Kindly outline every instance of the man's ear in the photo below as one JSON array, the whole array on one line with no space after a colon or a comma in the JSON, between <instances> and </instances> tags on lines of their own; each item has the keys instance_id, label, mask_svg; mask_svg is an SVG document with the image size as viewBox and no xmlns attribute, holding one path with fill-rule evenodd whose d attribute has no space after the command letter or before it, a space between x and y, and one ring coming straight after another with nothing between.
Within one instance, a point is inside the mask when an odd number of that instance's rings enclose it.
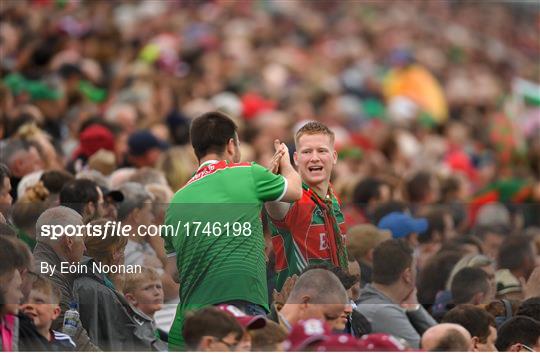
<instances>
[{"instance_id":1,"label":"man's ear","mask_svg":"<svg viewBox=\"0 0 540 353\"><path fill-rule=\"evenodd\" d=\"M73 247L74 241L72 238L72 237L67 236L63 236L62 239L62 243L66 249L67 251L71 251L72 247Z\"/></svg>"},{"instance_id":2,"label":"man's ear","mask_svg":"<svg viewBox=\"0 0 540 353\"><path fill-rule=\"evenodd\" d=\"M198 351L210 351L211 346L214 340L213 337L209 336L203 336L200 341L197 348Z\"/></svg>"},{"instance_id":3,"label":"man's ear","mask_svg":"<svg viewBox=\"0 0 540 353\"><path fill-rule=\"evenodd\" d=\"M483 303L485 298L485 293L481 292L477 292L473 297L472 302L473 305L478 305Z\"/></svg>"},{"instance_id":4,"label":"man's ear","mask_svg":"<svg viewBox=\"0 0 540 353\"><path fill-rule=\"evenodd\" d=\"M478 344L480 343L479 337L475 336L471 338L473 351L476 352L480 351L479 350Z\"/></svg>"},{"instance_id":5,"label":"man's ear","mask_svg":"<svg viewBox=\"0 0 540 353\"><path fill-rule=\"evenodd\" d=\"M88 202L85 206L83 210L83 214L86 216L87 215L94 215L96 210L96 207L94 203L92 202Z\"/></svg>"},{"instance_id":6,"label":"man's ear","mask_svg":"<svg viewBox=\"0 0 540 353\"><path fill-rule=\"evenodd\" d=\"M233 156L235 155L236 147L236 142L234 138L230 138L228 142L226 147L226 151L229 155Z\"/></svg>"},{"instance_id":7,"label":"man's ear","mask_svg":"<svg viewBox=\"0 0 540 353\"><path fill-rule=\"evenodd\" d=\"M370 249L366 255L366 258L371 262L373 262L373 256L374 248Z\"/></svg>"},{"instance_id":8,"label":"man's ear","mask_svg":"<svg viewBox=\"0 0 540 353\"><path fill-rule=\"evenodd\" d=\"M522 347L521 343L516 343L512 345L511 345L508 350L508 352L520 352L522 348Z\"/></svg>"},{"instance_id":9,"label":"man's ear","mask_svg":"<svg viewBox=\"0 0 540 353\"><path fill-rule=\"evenodd\" d=\"M403 280L408 284L412 283L412 271L411 267L408 267L403 271L402 276Z\"/></svg>"},{"instance_id":10,"label":"man's ear","mask_svg":"<svg viewBox=\"0 0 540 353\"><path fill-rule=\"evenodd\" d=\"M338 160L338 157L337 152L334 148L333 153L333 164L336 165Z\"/></svg>"},{"instance_id":11,"label":"man's ear","mask_svg":"<svg viewBox=\"0 0 540 353\"><path fill-rule=\"evenodd\" d=\"M298 154L296 150L293 154L293 159L295 166L298 166Z\"/></svg>"}]
</instances>

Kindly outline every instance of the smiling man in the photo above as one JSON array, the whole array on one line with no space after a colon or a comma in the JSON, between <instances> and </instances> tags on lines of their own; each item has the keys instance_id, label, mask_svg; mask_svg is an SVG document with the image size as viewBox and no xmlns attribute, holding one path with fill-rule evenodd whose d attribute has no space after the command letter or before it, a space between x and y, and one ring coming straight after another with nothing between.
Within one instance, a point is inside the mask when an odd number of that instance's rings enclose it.
<instances>
[{"instance_id":1,"label":"smiling man","mask_svg":"<svg viewBox=\"0 0 540 353\"><path fill-rule=\"evenodd\" d=\"M344 237L346 233L344 219L339 202L330 186L330 179L333 168L337 161L337 154L334 147L334 133L326 126L318 122L313 121L306 124L295 134L296 151L294 155L294 160L303 183L303 193L301 199L293 203L275 202L266 202L266 208L271 219L272 237L273 246L276 258L276 290L280 291L288 277L301 273L303 269L312 264L326 264L340 267L347 271L348 264Z\"/></svg>"}]
</instances>

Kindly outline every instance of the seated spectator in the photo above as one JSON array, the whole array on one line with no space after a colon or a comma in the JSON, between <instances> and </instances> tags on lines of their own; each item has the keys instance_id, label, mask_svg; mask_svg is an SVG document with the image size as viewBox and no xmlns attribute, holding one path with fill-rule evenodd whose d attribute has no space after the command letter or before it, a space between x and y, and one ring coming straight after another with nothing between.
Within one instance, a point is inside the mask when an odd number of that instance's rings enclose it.
<instances>
[{"instance_id":1,"label":"seated spectator","mask_svg":"<svg viewBox=\"0 0 540 353\"><path fill-rule=\"evenodd\" d=\"M9 207L11 206L13 199L11 192L11 185L10 176L11 174L8 168L5 164L0 163L0 214L5 218L8 214Z\"/></svg>"},{"instance_id":2,"label":"seated spectator","mask_svg":"<svg viewBox=\"0 0 540 353\"><path fill-rule=\"evenodd\" d=\"M389 231L380 230L376 227L370 224L363 224L352 227L348 231L348 244L347 249L349 256L357 260L360 265L361 272L360 281L361 287L364 287L367 283L371 283L372 279L372 271L373 249L385 240L391 239L392 235Z\"/></svg>"},{"instance_id":3,"label":"seated spectator","mask_svg":"<svg viewBox=\"0 0 540 353\"><path fill-rule=\"evenodd\" d=\"M18 186L23 177L37 171L42 170L44 165L43 161L35 144L18 138L11 138L2 141L0 160L0 163L4 164L9 168L10 174L11 195L13 200L18 198ZM7 185L6 183L1 186Z\"/></svg>"},{"instance_id":4,"label":"seated spectator","mask_svg":"<svg viewBox=\"0 0 540 353\"><path fill-rule=\"evenodd\" d=\"M455 232L453 219L450 212L441 207L436 208L434 207L425 213L425 215L428 225L427 230L418 235L419 246L418 249L418 266L419 270L423 269L427 261L439 251L443 243L453 238Z\"/></svg>"},{"instance_id":5,"label":"seated spectator","mask_svg":"<svg viewBox=\"0 0 540 353\"><path fill-rule=\"evenodd\" d=\"M445 250L438 253L429 260L423 270L419 274L417 287L418 291L418 301L428 309L433 305L432 314L436 313L439 309L446 311L446 304L450 302L451 298L451 294L449 290L445 292L445 285L452 269L462 256L461 252Z\"/></svg>"},{"instance_id":6,"label":"seated spectator","mask_svg":"<svg viewBox=\"0 0 540 353\"><path fill-rule=\"evenodd\" d=\"M154 224L154 217L152 211L152 196L141 184L129 182L122 185L119 189L124 196L124 200L119 204L118 211L118 219L122 224L131 226L132 232L125 249L125 265L139 265L154 268L160 274L163 288L165 301L177 298L179 291L179 287L170 274L164 270L164 266L151 242L148 240L149 236L143 236L137 232L141 225L148 226ZM157 239L152 241L156 242Z\"/></svg>"},{"instance_id":7,"label":"seated spectator","mask_svg":"<svg viewBox=\"0 0 540 353\"><path fill-rule=\"evenodd\" d=\"M251 350L260 352L265 351L285 351L283 346L284 342L287 338L287 331L282 327L278 324L273 321L268 320L265 327L258 329L248 331L251 337Z\"/></svg>"},{"instance_id":8,"label":"seated spectator","mask_svg":"<svg viewBox=\"0 0 540 353\"><path fill-rule=\"evenodd\" d=\"M460 304L471 304L476 305L489 303L493 298L492 286L491 286L488 275L482 270L478 268L464 268L455 275L451 285L452 301L455 305Z\"/></svg>"},{"instance_id":9,"label":"seated spectator","mask_svg":"<svg viewBox=\"0 0 540 353\"><path fill-rule=\"evenodd\" d=\"M433 352L442 352L471 351L471 334L462 326L457 324L443 323L434 326L428 329L422 336L421 345L422 349Z\"/></svg>"},{"instance_id":10,"label":"seated spectator","mask_svg":"<svg viewBox=\"0 0 540 353\"><path fill-rule=\"evenodd\" d=\"M369 223L374 210L378 204L389 201L391 196L391 191L389 186L385 183L377 178L372 177L368 177L359 181L354 188L352 199L353 204L344 210L345 218L348 226L352 226L358 224Z\"/></svg>"},{"instance_id":11,"label":"seated spectator","mask_svg":"<svg viewBox=\"0 0 540 353\"><path fill-rule=\"evenodd\" d=\"M17 229L17 237L23 241L33 250L36 244L36 223L39 216L46 210L53 205L49 198L49 191L44 186L42 182L38 182L37 184L27 189L25 193L19 197L19 198L12 208L12 220Z\"/></svg>"},{"instance_id":12,"label":"seated spectator","mask_svg":"<svg viewBox=\"0 0 540 353\"><path fill-rule=\"evenodd\" d=\"M472 350L479 352L491 352L496 351L495 342L497 338L497 330L495 320L495 318L483 309L470 304L460 304L445 314L442 321L444 323L450 323L459 324L469 331L471 336Z\"/></svg>"},{"instance_id":13,"label":"seated spectator","mask_svg":"<svg viewBox=\"0 0 540 353\"><path fill-rule=\"evenodd\" d=\"M416 248L419 244L418 237L419 233L425 232L428 228L428 221L424 218L414 218L405 213L393 212L383 217L376 226L380 229L391 231L393 239L405 239L410 246Z\"/></svg>"},{"instance_id":14,"label":"seated spectator","mask_svg":"<svg viewBox=\"0 0 540 353\"><path fill-rule=\"evenodd\" d=\"M137 168L148 167L155 167L163 151L168 149L169 145L164 141L159 139L149 131L140 130L132 133L129 137L128 142L129 150L126 159L127 164Z\"/></svg>"},{"instance_id":15,"label":"seated spectator","mask_svg":"<svg viewBox=\"0 0 540 353\"><path fill-rule=\"evenodd\" d=\"M123 255L127 241L126 237L108 235L104 239L97 237L86 237L85 242L88 255L93 257L80 265L86 267L86 273L81 273L73 283L73 291L75 299L79 304L80 321L91 339L100 349L120 351L131 350L162 350L166 347L163 342L156 337L151 319L133 308L119 291L111 275L104 272L98 272L98 268L94 264L113 267L124 263ZM103 219L94 221L92 225L103 225L108 221Z\"/></svg>"},{"instance_id":16,"label":"seated spectator","mask_svg":"<svg viewBox=\"0 0 540 353\"><path fill-rule=\"evenodd\" d=\"M437 323L418 302L416 295L416 264L413 254L413 250L405 241L398 239L392 239L382 243L375 249L373 259L373 283L365 287L362 291L357 309L369 319L373 332L387 333L407 341L412 348L419 348L420 338L424 331Z\"/></svg>"},{"instance_id":17,"label":"seated spectator","mask_svg":"<svg viewBox=\"0 0 540 353\"><path fill-rule=\"evenodd\" d=\"M234 317L226 312L216 307L207 307L194 312L187 315L185 320L182 334L188 351L235 351L244 333L244 329Z\"/></svg>"},{"instance_id":18,"label":"seated spectator","mask_svg":"<svg viewBox=\"0 0 540 353\"><path fill-rule=\"evenodd\" d=\"M16 265L15 250L13 243L8 239L0 236L0 258L3 258L0 262L0 297L2 300L0 303L0 331L2 339L0 342L3 351L19 351L19 346L18 335L16 331L18 323L17 315L19 311L19 304L23 297L21 289L22 282L21 277Z\"/></svg>"},{"instance_id":19,"label":"seated spectator","mask_svg":"<svg viewBox=\"0 0 540 353\"><path fill-rule=\"evenodd\" d=\"M236 351L251 351L252 342L251 340L251 336L249 333L250 330L256 330L261 329L265 327L267 322L266 317L262 315L257 315L251 316L246 314L234 305L226 304L222 304L217 307L226 312L230 315L234 317L243 328L244 330L243 334L236 348Z\"/></svg>"},{"instance_id":20,"label":"seated spectator","mask_svg":"<svg viewBox=\"0 0 540 353\"><path fill-rule=\"evenodd\" d=\"M540 297L532 297L522 302L517 312L517 315L520 315L530 317L538 321L540 321Z\"/></svg>"},{"instance_id":21,"label":"seated spectator","mask_svg":"<svg viewBox=\"0 0 540 353\"><path fill-rule=\"evenodd\" d=\"M160 277L156 270L148 267L142 267L140 273L134 273L132 274L126 273L124 277L123 293L125 297L131 305L152 319L152 322L155 327L154 314L162 308L163 304L163 290ZM168 338L166 333L160 330L154 329L163 341L167 341Z\"/></svg>"},{"instance_id":22,"label":"seated spectator","mask_svg":"<svg viewBox=\"0 0 540 353\"><path fill-rule=\"evenodd\" d=\"M64 351L71 351L75 350L75 344L69 336L63 333L51 329L53 321L60 315L61 311L59 304L61 295L60 290L54 287L51 282L44 277L38 276L33 283L31 291L28 300L21 307L22 312L31 318L39 334L47 340L55 350Z\"/></svg>"},{"instance_id":23,"label":"seated spectator","mask_svg":"<svg viewBox=\"0 0 540 353\"><path fill-rule=\"evenodd\" d=\"M498 330L498 336L495 345L498 351L511 352L522 352L527 351L529 352L540 351L540 322L525 316L516 316L504 323Z\"/></svg>"},{"instance_id":24,"label":"seated spectator","mask_svg":"<svg viewBox=\"0 0 540 353\"><path fill-rule=\"evenodd\" d=\"M335 321L346 320L344 313L348 300L347 292L339 280L336 275L327 270L321 269L311 269L302 274L296 282L286 302L277 315L277 319L280 324L288 330L298 321L314 318L324 320L332 326Z\"/></svg>"},{"instance_id":25,"label":"seated spectator","mask_svg":"<svg viewBox=\"0 0 540 353\"><path fill-rule=\"evenodd\" d=\"M525 236L517 236L508 238L502 245L498 255L497 264L499 269L496 274L497 286L497 296L511 299L523 299L523 289L521 288L520 279L528 280L535 267L536 263L537 250L533 243L532 238Z\"/></svg>"},{"instance_id":26,"label":"seated spectator","mask_svg":"<svg viewBox=\"0 0 540 353\"><path fill-rule=\"evenodd\" d=\"M56 238L44 235L45 226L55 226L65 228L69 225L77 226L83 224L81 215L69 207L59 206L47 210L41 214L36 223L37 244L33 252L35 263L35 272L44 275L53 282L55 287L59 289L61 294L60 304L61 314L53 321L52 330L59 330L62 328L65 311L69 309L69 305L73 300L73 285L76 275L65 273L59 270L62 262L66 262L77 264L82 260L83 254L86 249L82 237L61 235ZM83 327L79 326L74 339L76 346L81 350L96 350ZM42 270L42 268L50 269L55 268L52 272Z\"/></svg>"},{"instance_id":27,"label":"seated spectator","mask_svg":"<svg viewBox=\"0 0 540 353\"><path fill-rule=\"evenodd\" d=\"M98 185L93 181L86 179L76 179L65 184L60 192L59 197L60 205L68 207L78 212L82 216L85 223L103 217L104 213L103 205L104 203L103 195Z\"/></svg>"}]
</instances>

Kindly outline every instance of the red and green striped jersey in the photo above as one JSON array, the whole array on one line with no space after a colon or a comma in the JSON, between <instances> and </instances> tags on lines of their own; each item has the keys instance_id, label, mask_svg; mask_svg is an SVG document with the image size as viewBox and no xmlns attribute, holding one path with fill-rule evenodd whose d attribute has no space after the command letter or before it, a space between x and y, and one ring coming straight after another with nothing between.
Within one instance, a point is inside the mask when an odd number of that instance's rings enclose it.
<instances>
[{"instance_id":1,"label":"red and green striped jersey","mask_svg":"<svg viewBox=\"0 0 540 353\"><path fill-rule=\"evenodd\" d=\"M331 190L324 201L305 185L303 185L303 193L301 199L291 205L284 219L280 221L271 219L270 226L272 233L272 242L276 260L275 268L276 274L276 290L280 291L287 278L295 274L300 274L308 265L325 264L339 266L347 270L347 265L345 241L346 229L343 213L341 211L339 202Z\"/></svg>"},{"instance_id":2,"label":"red and green striped jersey","mask_svg":"<svg viewBox=\"0 0 540 353\"><path fill-rule=\"evenodd\" d=\"M241 300L260 305L268 310L268 297L263 232L261 218L262 205L266 201L281 200L287 188L286 178L273 174L265 168L255 163L230 163L226 161L212 161L203 164L186 185L175 194L165 216L165 225L171 229L164 229L165 246L168 254L176 254L180 283L180 302L169 338L169 347L176 349L183 346L182 323L186 311L234 300Z\"/></svg>"}]
</instances>

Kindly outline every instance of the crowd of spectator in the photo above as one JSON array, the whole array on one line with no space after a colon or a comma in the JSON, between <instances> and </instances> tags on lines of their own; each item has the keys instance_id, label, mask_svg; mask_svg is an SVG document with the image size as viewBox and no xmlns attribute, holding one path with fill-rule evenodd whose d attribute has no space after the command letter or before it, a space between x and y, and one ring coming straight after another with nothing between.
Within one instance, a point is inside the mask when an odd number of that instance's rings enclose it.
<instances>
[{"instance_id":1,"label":"crowd of spectator","mask_svg":"<svg viewBox=\"0 0 540 353\"><path fill-rule=\"evenodd\" d=\"M3 0L0 9L0 343L1 351L171 351L171 337L181 336L185 350L202 351L484 351L540 351L540 5L535 1L336 1L274 0L152 1ZM141 235L138 226L166 225L171 202L198 171L201 157L189 131L194 119L218 111L234 120L232 155L282 173L299 151L299 133L330 136L335 153L328 194L337 216L322 225L339 223L335 258L323 263L307 261L283 272L283 249L275 238L301 222L275 218L278 208L262 208L261 251L253 255L266 265L266 277L257 278L268 298L266 303L218 302L185 313L181 332L172 322L186 290L191 268L178 269L167 252L167 237ZM113 228L103 237L44 236L45 226L94 226L104 228L112 220L132 230L127 236L115 236ZM137 273L107 273L94 270L100 266L138 268ZM59 272L65 262L92 271ZM78 314L73 331L66 331L75 310ZM282 193L293 186L292 167ZM300 176L311 187L295 157ZM206 214L220 213L208 203ZM237 183L238 193L247 192L247 186ZM208 273L196 273L202 282Z\"/></svg>"}]
</instances>

